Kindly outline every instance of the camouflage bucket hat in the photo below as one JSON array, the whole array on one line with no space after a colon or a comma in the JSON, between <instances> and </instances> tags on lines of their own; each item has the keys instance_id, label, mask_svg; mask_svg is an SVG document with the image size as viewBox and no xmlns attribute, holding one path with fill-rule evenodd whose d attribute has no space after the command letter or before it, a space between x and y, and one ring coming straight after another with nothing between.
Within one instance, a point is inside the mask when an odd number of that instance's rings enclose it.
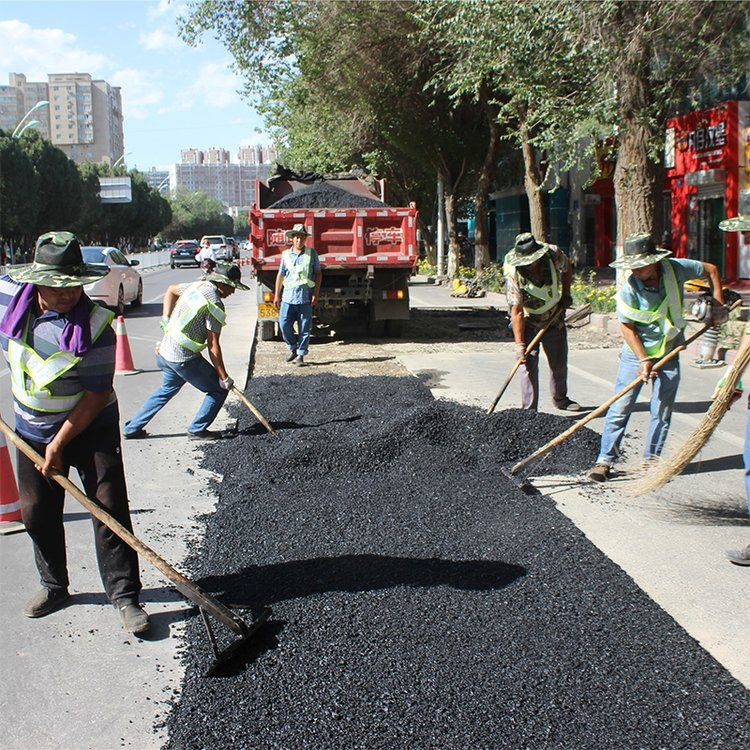
<instances>
[{"instance_id":1,"label":"camouflage bucket hat","mask_svg":"<svg viewBox=\"0 0 750 750\"><path fill-rule=\"evenodd\" d=\"M241 290L247 290L250 288L241 282L241 271L239 267L233 264L219 263L212 272L208 274L205 278L210 281L229 285Z\"/></svg>"},{"instance_id":2,"label":"camouflage bucket hat","mask_svg":"<svg viewBox=\"0 0 750 750\"><path fill-rule=\"evenodd\" d=\"M290 239L296 235L299 236L306 237L310 236L305 227L303 223L297 223L291 229L286 231L285 234L286 239Z\"/></svg>"},{"instance_id":3,"label":"camouflage bucket hat","mask_svg":"<svg viewBox=\"0 0 750 750\"><path fill-rule=\"evenodd\" d=\"M529 265L540 259L547 251L550 246L546 243L541 243L536 240L532 234L527 232L516 236L513 249L508 252L505 257L505 262L509 265L518 267Z\"/></svg>"},{"instance_id":4,"label":"camouflage bucket hat","mask_svg":"<svg viewBox=\"0 0 750 750\"><path fill-rule=\"evenodd\" d=\"M11 279L17 282L60 288L82 286L98 280L107 275L109 268L105 266L95 266L86 264L83 259L80 245L76 237L70 232L59 231L44 234L39 237L36 244L34 261L30 264L7 267L7 272Z\"/></svg>"},{"instance_id":5,"label":"camouflage bucket hat","mask_svg":"<svg viewBox=\"0 0 750 750\"><path fill-rule=\"evenodd\" d=\"M722 231L731 232L746 232L750 231L750 215L744 215L740 214L738 216L724 220L719 223L719 227Z\"/></svg>"},{"instance_id":6,"label":"camouflage bucket hat","mask_svg":"<svg viewBox=\"0 0 750 750\"><path fill-rule=\"evenodd\" d=\"M608 265L614 268L631 269L644 267L658 262L672 254L668 249L657 247L650 233L643 232L631 235L624 240L623 255Z\"/></svg>"}]
</instances>

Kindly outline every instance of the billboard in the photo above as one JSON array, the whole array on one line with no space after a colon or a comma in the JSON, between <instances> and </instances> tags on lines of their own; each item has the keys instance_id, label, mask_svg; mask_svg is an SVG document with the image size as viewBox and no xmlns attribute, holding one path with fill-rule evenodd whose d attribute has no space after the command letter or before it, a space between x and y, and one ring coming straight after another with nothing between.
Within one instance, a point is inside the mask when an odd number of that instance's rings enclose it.
<instances>
[{"instance_id":1,"label":"billboard","mask_svg":"<svg viewBox=\"0 0 750 750\"><path fill-rule=\"evenodd\" d=\"M101 203L107 204L118 203L128 203L132 202L132 192L131 179L128 175L123 177L99 177L99 181L100 189L99 193Z\"/></svg>"}]
</instances>

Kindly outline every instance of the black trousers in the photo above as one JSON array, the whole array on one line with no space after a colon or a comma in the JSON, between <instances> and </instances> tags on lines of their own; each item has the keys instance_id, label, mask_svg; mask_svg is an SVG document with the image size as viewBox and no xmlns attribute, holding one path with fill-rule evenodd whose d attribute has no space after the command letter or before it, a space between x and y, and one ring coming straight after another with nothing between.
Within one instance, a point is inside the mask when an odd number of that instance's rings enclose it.
<instances>
[{"instance_id":1,"label":"black trousers","mask_svg":"<svg viewBox=\"0 0 750 750\"><path fill-rule=\"evenodd\" d=\"M32 461L18 451L18 472L21 513L27 531L34 544L35 559L42 585L53 590L67 589L69 583L63 517L65 490L55 481L44 477L35 467ZM71 466L77 469L86 495L98 504L127 529L132 531L118 424L105 428L86 430L74 438L64 449L64 472L67 476ZM137 553L103 524L93 518L95 546L100 574L107 595L112 602L124 600L137 600L141 589ZM46 447L44 443L26 441L43 457Z\"/></svg>"},{"instance_id":2,"label":"black trousers","mask_svg":"<svg viewBox=\"0 0 750 750\"><path fill-rule=\"evenodd\" d=\"M550 390L554 404L559 407L567 402L567 372L568 350L567 330L564 326L557 327L553 324L542 337L540 341L531 353L527 355L525 364L520 367L521 375L522 409L537 410L539 397L539 365L540 349L544 349L550 369ZM527 347L541 329L527 323L524 330L524 339Z\"/></svg>"}]
</instances>

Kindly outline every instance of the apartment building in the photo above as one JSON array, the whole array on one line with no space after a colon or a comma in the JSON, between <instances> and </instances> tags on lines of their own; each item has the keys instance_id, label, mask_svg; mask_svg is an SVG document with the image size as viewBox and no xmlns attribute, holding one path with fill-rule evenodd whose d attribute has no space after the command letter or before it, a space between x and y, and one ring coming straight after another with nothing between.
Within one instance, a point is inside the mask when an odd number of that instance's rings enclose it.
<instances>
[{"instance_id":1,"label":"apartment building","mask_svg":"<svg viewBox=\"0 0 750 750\"><path fill-rule=\"evenodd\" d=\"M277 157L277 152L274 146L264 146L257 145L253 146L239 147L237 158L238 163L247 165L266 164L273 163Z\"/></svg>"},{"instance_id":2,"label":"apartment building","mask_svg":"<svg viewBox=\"0 0 750 750\"><path fill-rule=\"evenodd\" d=\"M39 123L35 126L44 137L66 153L74 162L81 163L87 161L114 163L124 152L123 118L120 88L111 86L107 81L93 79L88 73L49 74L47 82L28 82L24 74L10 73L8 86L0 86L0 127L6 130L15 128L27 112L40 102L47 101L48 105L40 107L33 112L33 119Z\"/></svg>"},{"instance_id":3,"label":"apartment building","mask_svg":"<svg viewBox=\"0 0 750 750\"><path fill-rule=\"evenodd\" d=\"M255 201L255 179L267 180L269 164L243 165L229 162L209 163L183 163L169 165L169 182L170 190L184 189L193 192L203 192L223 203L227 209L237 208L246 211Z\"/></svg>"}]
</instances>

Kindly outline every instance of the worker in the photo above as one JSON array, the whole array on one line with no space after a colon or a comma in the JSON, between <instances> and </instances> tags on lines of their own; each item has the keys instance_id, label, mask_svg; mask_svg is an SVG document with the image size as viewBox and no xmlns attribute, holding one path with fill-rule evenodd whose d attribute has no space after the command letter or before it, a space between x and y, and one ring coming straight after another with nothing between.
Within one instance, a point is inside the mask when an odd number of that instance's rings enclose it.
<instances>
[{"instance_id":1,"label":"worker","mask_svg":"<svg viewBox=\"0 0 750 750\"><path fill-rule=\"evenodd\" d=\"M573 306L571 293L572 267L569 259L558 246L538 242L531 233L522 233L515 238L514 247L505 257L506 292L518 359L521 363L521 389L523 409L537 410L539 397L538 375L539 371L539 346L527 353L527 346L545 325L550 325L539 342L544 349L550 369L550 389L555 408L571 412L581 411L581 406L568 397L567 374L568 350L567 330L564 321L564 309Z\"/></svg>"},{"instance_id":2,"label":"worker","mask_svg":"<svg viewBox=\"0 0 750 750\"><path fill-rule=\"evenodd\" d=\"M204 239L196 256L196 260L198 261L201 268L208 273L212 272L215 269L217 261L216 254L213 247L207 239Z\"/></svg>"},{"instance_id":3,"label":"worker","mask_svg":"<svg viewBox=\"0 0 750 750\"><path fill-rule=\"evenodd\" d=\"M124 424L123 434L126 439L147 437L145 426L180 390L186 382L204 393L205 397L187 430L189 440L215 440L223 437L222 432L208 429L220 411L234 382L225 368L220 340L221 329L226 324L226 315L223 301L237 289L248 290L242 282L240 268L233 264L219 263L214 270L198 282L169 286L163 301L162 316L163 338L157 348L156 364L162 372L162 384L144 403L136 414ZM207 347L211 364L200 353Z\"/></svg>"},{"instance_id":4,"label":"worker","mask_svg":"<svg viewBox=\"0 0 750 750\"><path fill-rule=\"evenodd\" d=\"M275 283L274 302L279 308L279 326L285 343L288 349L287 362L296 361L297 366L303 366L308 350L312 326L313 310L319 295L322 277L321 268L317 252L313 248L305 246L305 241L309 234L302 223L298 223L285 233L286 239L291 242L291 247L283 252Z\"/></svg>"},{"instance_id":5,"label":"worker","mask_svg":"<svg viewBox=\"0 0 750 750\"><path fill-rule=\"evenodd\" d=\"M742 233L744 243L750 245L750 215L741 215L721 221L718 226L722 231ZM746 425L744 450L743 454L744 474L748 516L750 516L750 396L748 402L748 417ZM726 551L727 557L734 565L750 566L750 543L746 547ZM745 346L750 338L750 322L745 327L740 347ZM740 384L735 393L735 400L741 396L743 388Z\"/></svg>"},{"instance_id":6,"label":"worker","mask_svg":"<svg viewBox=\"0 0 750 750\"><path fill-rule=\"evenodd\" d=\"M636 233L625 239L623 256L611 263L611 267L630 270L631 274L617 293L617 312L624 341L614 388L616 393L624 389L640 375L641 382L612 404L606 414L598 459L587 477L596 482L605 482L610 478L611 468L620 454L620 446L637 397L643 384L651 381L653 386L650 409L651 415L643 455L646 462L660 455L667 437L680 376L679 358L675 356L656 372L651 373L655 362L684 342L683 285L687 280L698 277L708 277L712 293L720 308L714 308L715 315L726 311L719 273L716 265L695 260L671 258L671 251L657 246L649 233Z\"/></svg>"},{"instance_id":7,"label":"worker","mask_svg":"<svg viewBox=\"0 0 750 750\"><path fill-rule=\"evenodd\" d=\"M113 314L89 300L82 287L105 276L108 268L85 265L78 240L70 232L48 232L37 239L34 263L8 268L8 274L0 278L0 343L10 369L16 433L44 458L40 469L20 451L17 462L22 518L31 539L42 587L27 603L22 613L31 618L47 616L70 600L63 513L65 490L50 478L57 472L67 477L71 466L77 469L86 494L128 530L132 529L120 443L118 402L113 387L115 364L115 335L111 325ZM141 584L136 552L101 522L93 518L97 558L105 592L117 610L126 631L139 634L149 629L149 618L139 603Z\"/></svg>"}]
</instances>

